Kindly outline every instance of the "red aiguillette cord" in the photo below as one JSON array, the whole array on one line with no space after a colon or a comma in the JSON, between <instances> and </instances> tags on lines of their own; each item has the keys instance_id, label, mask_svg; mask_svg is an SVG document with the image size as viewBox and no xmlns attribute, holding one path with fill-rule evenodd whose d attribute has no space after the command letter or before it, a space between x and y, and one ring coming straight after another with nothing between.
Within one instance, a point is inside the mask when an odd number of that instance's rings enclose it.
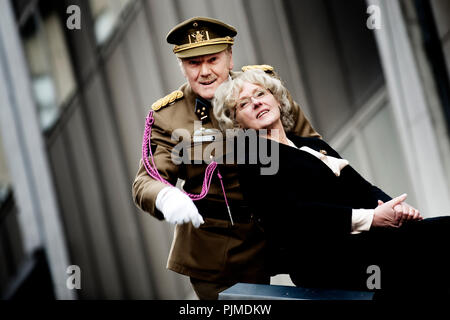
<instances>
[{"instance_id":1,"label":"red aiguillette cord","mask_svg":"<svg viewBox=\"0 0 450 320\"><path fill-rule=\"evenodd\" d=\"M142 158L144 166L146 170L150 177L167 185L173 187L173 185L161 177L156 167L150 145L151 128L154 122L153 111L152 109L147 116L142 145ZM194 194L188 193L183 190L182 191L187 195L194 201L203 199L209 191L212 178L214 172L217 167L217 170L217 175L220 181L225 201L232 225L234 224L223 184L222 177L219 172L217 166L217 162L213 161L207 166L205 172L205 176L203 181L202 190L200 194ZM149 160L149 159L151 159L151 165Z\"/></svg>"}]
</instances>

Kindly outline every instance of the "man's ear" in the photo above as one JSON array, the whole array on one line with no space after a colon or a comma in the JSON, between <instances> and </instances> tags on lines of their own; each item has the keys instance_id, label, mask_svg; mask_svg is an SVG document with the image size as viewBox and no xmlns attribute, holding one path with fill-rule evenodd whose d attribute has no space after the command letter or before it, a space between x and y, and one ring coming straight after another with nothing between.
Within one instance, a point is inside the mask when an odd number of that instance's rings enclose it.
<instances>
[{"instance_id":1,"label":"man's ear","mask_svg":"<svg viewBox=\"0 0 450 320\"><path fill-rule=\"evenodd\" d=\"M186 78L186 74L184 66L183 61L181 58L177 58L178 62L178 64L182 73L185 78Z\"/></svg>"}]
</instances>

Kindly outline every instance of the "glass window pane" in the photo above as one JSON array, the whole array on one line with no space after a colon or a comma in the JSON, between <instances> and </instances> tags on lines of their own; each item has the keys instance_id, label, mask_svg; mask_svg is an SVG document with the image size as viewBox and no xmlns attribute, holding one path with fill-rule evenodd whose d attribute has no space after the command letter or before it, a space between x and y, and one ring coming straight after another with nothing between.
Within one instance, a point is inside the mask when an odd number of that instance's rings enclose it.
<instances>
[{"instance_id":1,"label":"glass window pane","mask_svg":"<svg viewBox=\"0 0 450 320\"><path fill-rule=\"evenodd\" d=\"M56 12L56 11L46 7L43 14L41 8L33 13L21 27L21 35L26 57L29 67L31 77L32 87L38 110L41 127L44 131L52 127L58 118L61 111L61 107L66 104L75 91L76 85L69 54L63 33L63 28Z\"/></svg>"},{"instance_id":2,"label":"glass window pane","mask_svg":"<svg viewBox=\"0 0 450 320\"><path fill-rule=\"evenodd\" d=\"M118 22L120 15L126 8L128 4L136 0L90 0L90 5L91 11L94 21L94 30L96 38L98 44L102 44L109 39L113 32Z\"/></svg>"}]
</instances>

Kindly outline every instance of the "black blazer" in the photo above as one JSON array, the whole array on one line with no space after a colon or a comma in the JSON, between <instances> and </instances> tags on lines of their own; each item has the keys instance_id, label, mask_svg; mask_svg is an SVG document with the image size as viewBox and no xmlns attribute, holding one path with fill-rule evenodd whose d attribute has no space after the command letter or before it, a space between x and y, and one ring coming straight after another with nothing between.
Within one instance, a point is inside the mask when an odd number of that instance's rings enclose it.
<instances>
[{"instance_id":1,"label":"black blazer","mask_svg":"<svg viewBox=\"0 0 450 320\"><path fill-rule=\"evenodd\" d=\"M271 145L279 148L279 168L277 173L273 175L261 175L260 170L263 165L259 162L253 165L240 165L240 183L244 197L249 201L255 212L262 220L263 225L270 235L280 239L288 234L309 235L347 235L351 233L351 223L352 209L369 208L377 208L377 200L388 201L392 198L367 181L349 165L343 168L339 177L334 174L327 165L313 155L286 145L270 141ZM307 146L317 151L324 150L330 156L341 158L338 153L322 140L317 138L305 138L289 134L289 139L295 143L297 147ZM268 142L268 140L260 138L259 144Z\"/></svg>"}]
</instances>

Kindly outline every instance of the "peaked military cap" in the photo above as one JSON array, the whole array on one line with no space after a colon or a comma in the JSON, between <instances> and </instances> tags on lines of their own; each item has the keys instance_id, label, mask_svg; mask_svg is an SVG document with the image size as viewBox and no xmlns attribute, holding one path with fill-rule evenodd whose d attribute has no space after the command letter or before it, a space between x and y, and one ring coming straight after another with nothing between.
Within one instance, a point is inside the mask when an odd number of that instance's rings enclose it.
<instances>
[{"instance_id":1,"label":"peaked military cap","mask_svg":"<svg viewBox=\"0 0 450 320\"><path fill-rule=\"evenodd\" d=\"M235 28L227 24L215 19L204 17L194 17L183 22L174 27L167 35L166 39L169 44L174 44L173 52L180 58L186 58L217 53L226 49L228 45L232 45L237 32Z\"/></svg>"}]
</instances>

